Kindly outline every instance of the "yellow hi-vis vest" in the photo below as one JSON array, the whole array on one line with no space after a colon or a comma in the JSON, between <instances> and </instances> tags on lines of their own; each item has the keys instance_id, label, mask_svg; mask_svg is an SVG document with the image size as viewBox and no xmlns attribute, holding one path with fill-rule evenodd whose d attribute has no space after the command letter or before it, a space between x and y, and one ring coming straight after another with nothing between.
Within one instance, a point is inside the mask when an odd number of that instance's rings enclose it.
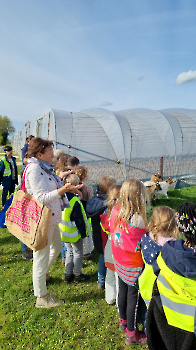
<instances>
[{"instance_id":1,"label":"yellow hi-vis vest","mask_svg":"<svg viewBox=\"0 0 196 350\"><path fill-rule=\"evenodd\" d=\"M162 304L166 318L169 325L191 332L196 332L196 281L191 279L186 278L178 275L168 268L160 254L157 259L157 262L161 270L157 279L157 284L159 291L161 299Z\"/></svg>"},{"instance_id":2,"label":"yellow hi-vis vest","mask_svg":"<svg viewBox=\"0 0 196 350\"><path fill-rule=\"evenodd\" d=\"M140 293L147 307L149 306L150 301L152 297L153 286L155 281L157 277L154 273L152 265L146 263L144 259L145 265L144 269L140 276L139 275L138 281ZM142 252L142 256L143 258L143 254Z\"/></svg>"},{"instance_id":3,"label":"yellow hi-vis vest","mask_svg":"<svg viewBox=\"0 0 196 350\"><path fill-rule=\"evenodd\" d=\"M59 225L61 236L63 242L72 243L77 242L81 237L81 236L78 230L75 222L70 220L71 213L74 205L77 202L79 202L81 209L86 228L86 236L90 235L89 234L89 226L84 209L82 204L78 197L74 196L69 202L70 204L70 208L65 208L62 212L62 221Z\"/></svg>"},{"instance_id":4,"label":"yellow hi-vis vest","mask_svg":"<svg viewBox=\"0 0 196 350\"><path fill-rule=\"evenodd\" d=\"M10 164L6 159L7 158L3 157L2 160L4 164L4 170L3 177L10 176L11 175L11 171Z\"/></svg>"}]
</instances>

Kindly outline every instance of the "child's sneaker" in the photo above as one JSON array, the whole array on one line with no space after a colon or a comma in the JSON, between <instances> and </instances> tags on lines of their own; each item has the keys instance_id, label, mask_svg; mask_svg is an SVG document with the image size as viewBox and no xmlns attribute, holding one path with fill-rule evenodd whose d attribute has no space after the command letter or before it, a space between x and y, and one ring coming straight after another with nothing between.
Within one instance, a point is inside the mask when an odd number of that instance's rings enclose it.
<instances>
[{"instance_id":1,"label":"child's sneaker","mask_svg":"<svg viewBox=\"0 0 196 350\"><path fill-rule=\"evenodd\" d=\"M140 332L137 330L132 331L132 332L127 330L126 328L126 332L125 343L126 345L137 344L145 344L147 343L147 339L146 335L142 334L145 332Z\"/></svg>"},{"instance_id":2,"label":"child's sneaker","mask_svg":"<svg viewBox=\"0 0 196 350\"><path fill-rule=\"evenodd\" d=\"M75 278L74 274L66 275L65 273L65 277L64 282L67 283L68 283L74 280L74 276Z\"/></svg>"},{"instance_id":3,"label":"child's sneaker","mask_svg":"<svg viewBox=\"0 0 196 350\"><path fill-rule=\"evenodd\" d=\"M120 332L125 332L126 331L127 321L122 319L120 319L119 328Z\"/></svg>"},{"instance_id":4,"label":"child's sneaker","mask_svg":"<svg viewBox=\"0 0 196 350\"><path fill-rule=\"evenodd\" d=\"M144 331L139 331L137 328L136 331L136 336L138 340L139 338L139 343L142 344L146 344L147 343L147 339L146 334Z\"/></svg>"},{"instance_id":5,"label":"child's sneaker","mask_svg":"<svg viewBox=\"0 0 196 350\"><path fill-rule=\"evenodd\" d=\"M138 344L137 335L136 337L136 333L135 329L134 331L128 331L126 328L126 332L125 343L126 345L137 344Z\"/></svg>"},{"instance_id":6,"label":"child's sneaker","mask_svg":"<svg viewBox=\"0 0 196 350\"><path fill-rule=\"evenodd\" d=\"M75 276L74 279L75 282L84 282L90 279L90 275L86 275L81 273L79 276Z\"/></svg>"},{"instance_id":7,"label":"child's sneaker","mask_svg":"<svg viewBox=\"0 0 196 350\"><path fill-rule=\"evenodd\" d=\"M105 288L105 284L103 283L98 282L98 289L100 290L104 290Z\"/></svg>"},{"instance_id":8,"label":"child's sneaker","mask_svg":"<svg viewBox=\"0 0 196 350\"><path fill-rule=\"evenodd\" d=\"M28 252L23 253L22 258L24 260L31 261L32 263L33 259L33 255L31 251L26 251Z\"/></svg>"}]
</instances>

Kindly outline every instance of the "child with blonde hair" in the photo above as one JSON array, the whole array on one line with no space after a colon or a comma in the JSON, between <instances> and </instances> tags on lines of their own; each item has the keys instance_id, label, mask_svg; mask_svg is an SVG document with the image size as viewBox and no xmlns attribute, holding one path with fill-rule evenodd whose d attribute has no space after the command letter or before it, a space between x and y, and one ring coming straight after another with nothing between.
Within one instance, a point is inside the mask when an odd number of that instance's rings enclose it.
<instances>
[{"instance_id":1,"label":"child with blonde hair","mask_svg":"<svg viewBox=\"0 0 196 350\"><path fill-rule=\"evenodd\" d=\"M113 186L109 189L108 194L107 208L106 213L101 215L101 224L102 228L108 235L108 239L106 244L104 253L105 265L107 268L105 283L105 299L108 304L113 304L116 302L118 290L118 277L116 273L115 274L115 269L113 259L111 243L111 239L109 223L109 219L113 208L117 205L120 194L121 185L118 185L118 184Z\"/></svg>"},{"instance_id":2,"label":"child with blonde hair","mask_svg":"<svg viewBox=\"0 0 196 350\"><path fill-rule=\"evenodd\" d=\"M175 238L177 230L177 226L175 218L175 212L172 208L165 206L162 206L154 208L149 225L149 237L162 246L169 240L175 240Z\"/></svg>"},{"instance_id":3,"label":"child with blonde hair","mask_svg":"<svg viewBox=\"0 0 196 350\"><path fill-rule=\"evenodd\" d=\"M160 206L155 208L154 208L149 225L149 232L142 237L141 244L143 259L145 263L145 267L142 273L139 278L139 286L141 295L145 302L147 306L148 306L152 296L153 282L149 285L149 275L151 275L152 266L157 258L161 250L163 245L168 241L175 241L178 229L176 221L175 211L171 208L166 206ZM148 283L148 288L146 287Z\"/></svg>"},{"instance_id":4,"label":"child with blonde hair","mask_svg":"<svg viewBox=\"0 0 196 350\"><path fill-rule=\"evenodd\" d=\"M141 244L143 257L146 263L152 265L152 264L159 254L163 245L168 241L176 239L176 235L178 230L175 218L175 212L172 208L165 206L162 206L154 208L149 225L149 232L145 234L142 238Z\"/></svg>"},{"instance_id":5,"label":"child with blonde hair","mask_svg":"<svg viewBox=\"0 0 196 350\"><path fill-rule=\"evenodd\" d=\"M56 158L56 162L55 167L56 173L60 178L63 181L69 174L73 172L73 171L68 165L68 160L71 156L68 154L61 154L57 160ZM57 154L58 156L58 153Z\"/></svg>"},{"instance_id":6,"label":"child with blonde hair","mask_svg":"<svg viewBox=\"0 0 196 350\"><path fill-rule=\"evenodd\" d=\"M181 234L183 234L183 239L169 240L163 246L159 255L153 265L153 269L152 273L156 274L157 278L154 283L153 294L149 306L147 316L147 333L149 350L196 350L195 314L196 304L195 294L196 288L196 203L185 202L178 207L176 215L176 222ZM169 231L173 222L169 225Z\"/></svg>"},{"instance_id":7,"label":"child with blonde hair","mask_svg":"<svg viewBox=\"0 0 196 350\"><path fill-rule=\"evenodd\" d=\"M119 327L120 331L126 331L125 345L140 343L141 344L145 344L147 339L144 333L136 329L135 321L135 314L137 313L138 291L135 285L144 265L140 249L140 242L142 237L146 231L147 224L146 213L146 202L147 196L146 189L142 182L134 179L131 179L124 182L121 188L119 203L112 211L110 219L110 228L112 244L112 250L115 268L118 275L119 284L118 305L120 317L120 322Z\"/></svg>"}]
</instances>

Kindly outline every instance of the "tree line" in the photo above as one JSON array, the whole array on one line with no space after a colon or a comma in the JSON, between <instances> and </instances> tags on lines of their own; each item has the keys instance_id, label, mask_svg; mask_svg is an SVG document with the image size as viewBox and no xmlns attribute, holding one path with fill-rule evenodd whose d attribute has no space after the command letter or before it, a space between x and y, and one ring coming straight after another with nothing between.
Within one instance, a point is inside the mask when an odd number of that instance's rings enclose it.
<instances>
[{"instance_id":1,"label":"tree line","mask_svg":"<svg viewBox=\"0 0 196 350\"><path fill-rule=\"evenodd\" d=\"M0 115L0 145L6 145L7 143L9 134L11 134L15 132L15 129L10 119L6 116L4 116Z\"/></svg>"}]
</instances>

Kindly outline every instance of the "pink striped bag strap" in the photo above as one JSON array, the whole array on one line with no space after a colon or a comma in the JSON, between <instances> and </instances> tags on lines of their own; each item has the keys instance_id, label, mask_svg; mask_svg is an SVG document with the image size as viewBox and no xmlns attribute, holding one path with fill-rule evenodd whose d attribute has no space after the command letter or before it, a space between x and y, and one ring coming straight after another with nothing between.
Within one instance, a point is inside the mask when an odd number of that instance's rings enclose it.
<instances>
[{"instance_id":1,"label":"pink striped bag strap","mask_svg":"<svg viewBox=\"0 0 196 350\"><path fill-rule=\"evenodd\" d=\"M25 192L25 177L27 169L28 168L30 164L28 164L25 169L23 176L21 185L20 190L23 190L21 191Z\"/></svg>"}]
</instances>

